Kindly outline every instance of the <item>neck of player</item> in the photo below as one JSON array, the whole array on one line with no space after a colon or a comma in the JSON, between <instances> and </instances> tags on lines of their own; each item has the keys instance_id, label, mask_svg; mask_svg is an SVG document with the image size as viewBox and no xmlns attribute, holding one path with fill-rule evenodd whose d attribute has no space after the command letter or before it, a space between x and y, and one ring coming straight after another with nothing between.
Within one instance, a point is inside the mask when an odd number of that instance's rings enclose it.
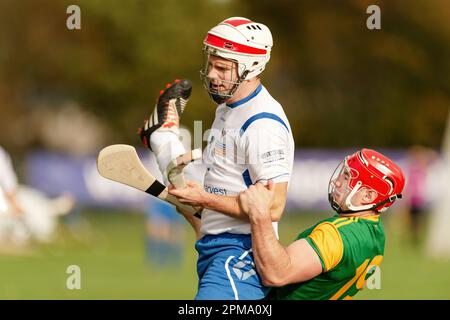
<instances>
[{"instance_id":1,"label":"neck of player","mask_svg":"<svg viewBox=\"0 0 450 320\"><path fill-rule=\"evenodd\" d=\"M261 81L259 77L255 77L249 80L244 80L240 85L233 96L233 97L226 101L229 105L230 104L245 98L254 92L261 83Z\"/></svg>"},{"instance_id":2,"label":"neck of player","mask_svg":"<svg viewBox=\"0 0 450 320\"><path fill-rule=\"evenodd\" d=\"M340 216L345 217L354 217L369 216L373 216L378 214L377 212L370 210L366 210L368 211L364 211L355 213L344 213L340 214Z\"/></svg>"}]
</instances>

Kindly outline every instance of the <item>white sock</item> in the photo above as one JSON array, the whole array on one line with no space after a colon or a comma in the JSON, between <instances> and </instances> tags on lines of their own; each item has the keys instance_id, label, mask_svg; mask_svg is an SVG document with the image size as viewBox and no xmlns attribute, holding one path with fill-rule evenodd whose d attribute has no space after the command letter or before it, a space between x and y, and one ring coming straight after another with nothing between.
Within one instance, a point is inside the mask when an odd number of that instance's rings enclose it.
<instances>
[{"instance_id":1,"label":"white sock","mask_svg":"<svg viewBox=\"0 0 450 320\"><path fill-rule=\"evenodd\" d=\"M150 142L152 150L156 157L156 160L160 169L163 174L165 184L168 185L167 173L166 170L169 163L171 161L180 155L184 154L186 152L184 147L177 134L172 131L159 131L157 130L151 134L150 138Z\"/></svg>"}]
</instances>

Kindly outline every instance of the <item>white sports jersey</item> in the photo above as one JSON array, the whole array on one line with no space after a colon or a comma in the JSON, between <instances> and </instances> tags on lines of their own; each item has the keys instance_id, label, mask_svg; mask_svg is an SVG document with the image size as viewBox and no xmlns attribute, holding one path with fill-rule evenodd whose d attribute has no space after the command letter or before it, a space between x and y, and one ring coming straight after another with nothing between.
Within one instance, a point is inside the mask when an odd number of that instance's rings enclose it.
<instances>
[{"instance_id":1,"label":"white sports jersey","mask_svg":"<svg viewBox=\"0 0 450 320\"><path fill-rule=\"evenodd\" d=\"M18 186L17 178L12 165L11 159L8 153L0 146L0 186L5 193L15 192Z\"/></svg>"},{"instance_id":2,"label":"white sports jersey","mask_svg":"<svg viewBox=\"0 0 450 320\"><path fill-rule=\"evenodd\" d=\"M231 104L222 104L217 107L215 119L212 126L204 156L207 169L204 180L204 189L210 193L227 196L236 196L250 185L260 181L264 183L271 178L275 183L289 182L293 166L294 150L294 142L290 126L282 107L269 93L263 86L259 86L250 96ZM238 234L248 234L252 232L249 223L212 210L205 209L202 214L201 233L206 234L218 234L226 232ZM277 231L277 223L273 223L276 233Z\"/></svg>"}]
</instances>

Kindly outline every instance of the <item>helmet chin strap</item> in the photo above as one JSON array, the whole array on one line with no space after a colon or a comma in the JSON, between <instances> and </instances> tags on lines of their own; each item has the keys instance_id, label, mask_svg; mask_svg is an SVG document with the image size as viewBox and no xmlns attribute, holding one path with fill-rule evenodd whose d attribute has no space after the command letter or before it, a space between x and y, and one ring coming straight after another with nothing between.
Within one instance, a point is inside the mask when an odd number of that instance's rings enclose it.
<instances>
[{"instance_id":1,"label":"helmet chin strap","mask_svg":"<svg viewBox=\"0 0 450 320\"><path fill-rule=\"evenodd\" d=\"M211 90L211 85L209 82L207 89L209 95L214 102L219 105L223 103L232 98L235 93L242 82L243 81L238 81L240 82L235 83L234 87L231 89L229 94L220 94L219 92Z\"/></svg>"},{"instance_id":2,"label":"helmet chin strap","mask_svg":"<svg viewBox=\"0 0 450 320\"><path fill-rule=\"evenodd\" d=\"M227 97L222 95L221 95L213 93L210 93L210 96L213 101L217 104L219 105L223 103L230 98Z\"/></svg>"}]
</instances>

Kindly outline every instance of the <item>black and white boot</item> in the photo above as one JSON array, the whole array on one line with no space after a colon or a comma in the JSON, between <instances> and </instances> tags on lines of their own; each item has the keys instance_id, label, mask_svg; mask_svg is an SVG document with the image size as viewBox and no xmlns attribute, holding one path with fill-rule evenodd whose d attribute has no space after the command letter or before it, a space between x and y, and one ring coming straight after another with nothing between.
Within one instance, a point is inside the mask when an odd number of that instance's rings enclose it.
<instances>
[{"instance_id":1,"label":"black and white boot","mask_svg":"<svg viewBox=\"0 0 450 320\"><path fill-rule=\"evenodd\" d=\"M190 81L186 79L181 80L176 80L171 84L167 84L165 89L160 91L160 95L154 110L149 119L145 121L144 125L138 132L144 145L151 149L150 142L150 136L155 130L164 131L172 131L178 135L179 124L179 120L186 106L192 91L192 85Z\"/></svg>"}]
</instances>

